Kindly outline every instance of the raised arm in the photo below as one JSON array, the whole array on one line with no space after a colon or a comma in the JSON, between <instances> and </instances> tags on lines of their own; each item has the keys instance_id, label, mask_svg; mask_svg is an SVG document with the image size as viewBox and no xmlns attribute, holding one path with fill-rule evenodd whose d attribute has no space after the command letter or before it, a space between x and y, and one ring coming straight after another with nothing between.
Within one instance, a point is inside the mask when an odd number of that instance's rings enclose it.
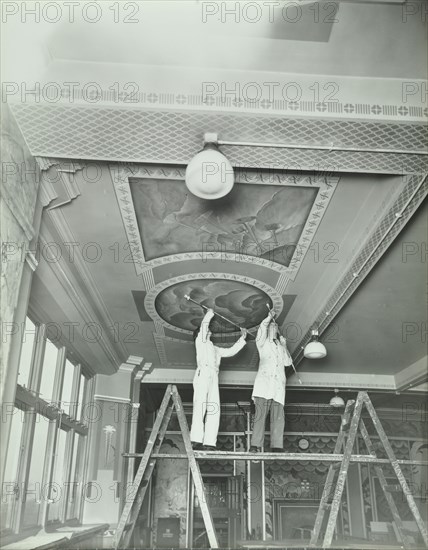
<instances>
[{"instance_id":1,"label":"raised arm","mask_svg":"<svg viewBox=\"0 0 428 550\"><path fill-rule=\"evenodd\" d=\"M267 338L268 332L268 327L272 319L273 319L274 313L270 310L266 318L260 323L258 331L256 337L256 346L260 346L264 344Z\"/></svg>"},{"instance_id":2,"label":"raised arm","mask_svg":"<svg viewBox=\"0 0 428 550\"><path fill-rule=\"evenodd\" d=\"M234 345L228 348L221 348L216 346L217 351L221 357L231 357L238 353L246 344L246 337L247 333L246 329L241 329L241 336Z\"/></svg>"},{"instance_id":3,"label":"raised arm","mask_svg":"<svg viewBox=\"0 0 428 550\"><path fill-rule=\"evenodd\" d=\"M202 340L202 342L206 342L208 337L209 325L211 320L214 316L214 311L211 309L207 309L207 310L203 319L202 319L199 336Z\"/></svg>"}]
</instances>

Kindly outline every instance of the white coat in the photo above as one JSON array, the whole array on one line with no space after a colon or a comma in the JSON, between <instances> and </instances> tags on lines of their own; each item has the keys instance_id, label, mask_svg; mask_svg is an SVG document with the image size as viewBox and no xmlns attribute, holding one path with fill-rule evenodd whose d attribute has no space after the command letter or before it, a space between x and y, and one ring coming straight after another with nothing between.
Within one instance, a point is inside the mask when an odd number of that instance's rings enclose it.
<instances>
[{"instance_id":1,"label":"white coat","mask_svg":"<svg viewBox=\"0 0 428 550\"><path fill-rule=\"evenodd\" d=\"M258 372L256 376L253 389L252 398L259 397L269 400L271 399L283 405L285 401L286 378L285 373L285 367L292 364L292 360L286 346L285 338L281 336L279 341L270 340L268 333L268 328L272 318L269 315L260 325L258 330L256 343L260 358Z\"/></svg>"}]
</instances>

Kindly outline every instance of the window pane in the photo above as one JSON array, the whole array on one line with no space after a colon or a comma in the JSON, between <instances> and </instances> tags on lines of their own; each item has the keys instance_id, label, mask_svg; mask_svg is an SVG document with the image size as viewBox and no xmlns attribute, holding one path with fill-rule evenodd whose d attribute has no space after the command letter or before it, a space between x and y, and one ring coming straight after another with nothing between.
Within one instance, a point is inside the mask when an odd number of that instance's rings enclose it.
<instances>
[{"instance_id":1,"label":"window pane","mask_svg":"<svg viewBox=\"0 0 428 550\"><path fill-rule=\"evenodd\" d=\"M54 470L52 480L51 491L48 498L54 502L49 504L48 517L48 521L60 520L61 505L63 501L63 497L65 488L64 483L64 477L65 462L64 462L67 434L64 430L60 430L56 443L56 450L54 458Z\"/></svg>"},{"instance_id":2,"label":"window pane","mask_svg":"<svg viewBox=\"0 0 428 550\"><path fill-rule=\"evenodd\" d=\"M65 412L66 414L70 414L70 405L72 394L73 377L74 375L75 367L67 358L65 368L63 384L61 398L61 407Z\"/></svg>"},{"instance_id":3,"label":"window pane","mask_svg":"<svg viewBox=\"0 0 428 550\"><path fill-rule=\"evenodd\" d=\"M76 417L77 420L81 420L82 412L82 408L84 396L85 387L86 383L86 379L84 375L80 375L80 383L78 401Z\"/></svg>"},{"instance_id":4,"label":"window pane","mask_svg":"<svg viewBox=\"0 0 428 550\"><path fill-rule=\"evenodd\" d=\"M40 390L39 389L41 397L47 401L51 401L52 397L55 375L57 358L58 352L58 348L47 338L43 362L42 371Z\"/></svg>"},{"instance_id":5,"label":"window pane","mask_svg":"<svg viewBox=\"0 0 428 550\"><path fill-rule=\"evenodd\" d=\"M22 343L18 377L18 384L28 387L29 383L30 372L32 361L32 356L35 339L36 327L27 316L25 326L22 336Z\"/></svg>"},{"instance_id":6,"label":"window pane","mask_svg":"<svg viewBox=\"0 0 428 550\"><path fill-rule=\"evenodd\" d=\"M71 484L69 487L69 491L67 505L67 512L66 519L72 519L76 517L75 509L75 505L77 492L76 477L77 471L76 467L77 467L78 454L79 436L78 434L74 434L73 458L72 459L71 473L69 481Z\"/></svg>"},{"instance_id":7,"label":"window pane","mask_svg":"<svg viewBox=\"0 0 428 550\"><path fill-rule=\"evenodd\" d=\"M49 422L45 417L37 414L36 418L33 445L31 454L27 493L25 501L23 522L24 526L37 525L39 508L43 497L42 488L42 481L48 430Z\"/></svg>"},{"instance_id":8,"label":"window pane","mask_svg":"<svg viewBox=\"0 0 428 550\"><path fill-rule=\"evenodd\" d=\"M13 413L11 424L11 430L6 459L4 480L2 488L1 525L1 526L7 529L12 527L13 516L19 496L17 480L16 478L19 459L22 449L21 442L21 438L23 427L23 412L15 407Z\"/></svg>"}]
</instances>

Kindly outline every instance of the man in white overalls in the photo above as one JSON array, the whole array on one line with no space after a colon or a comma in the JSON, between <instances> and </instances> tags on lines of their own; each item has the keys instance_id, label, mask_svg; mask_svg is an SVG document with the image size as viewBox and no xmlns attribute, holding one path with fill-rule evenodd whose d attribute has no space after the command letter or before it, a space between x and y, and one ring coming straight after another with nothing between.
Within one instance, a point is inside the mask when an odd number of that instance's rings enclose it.
<instances>
[{"instance_id":1,"label":"man in white overalls","mask_svg":"<svg viewBox=\"0 0 428 550\"><path fill-rule=\"evenodd\" d=\"M191 437L192 445L195 450L200 449L203 445L205 450L215 450L220 420L220 402L218 376L221 358L235 356L245 345L246 329L241 329L241 336L237 342L229 348L216 347L211 341L211 332L208 326L214 314L213 309L208 309L202 321L200 328L196 330L194 334L196 350L197 369L193 381L194 394L193 403L193 411L191 431Z\"/></svg>"},{"instance_id":2,"label":"man in white overalls","mask_svg":"<svg viewBox=\"0 0 428 550\"><path fill-rule=\"evenodd\" d=\"M252 396L255 406L255 415L250 452L259 452L264 443L264 433L266 417L270 410L270 434L271 452L283 452L284 412L286 382L285 367L293 363L286 346L286 341L284 337L278 335L278 327L273 319L275 314L271 309L268 315L259 326L256 343L260 358L258 372L255 379Z\"/></svg>"}]
</instances>

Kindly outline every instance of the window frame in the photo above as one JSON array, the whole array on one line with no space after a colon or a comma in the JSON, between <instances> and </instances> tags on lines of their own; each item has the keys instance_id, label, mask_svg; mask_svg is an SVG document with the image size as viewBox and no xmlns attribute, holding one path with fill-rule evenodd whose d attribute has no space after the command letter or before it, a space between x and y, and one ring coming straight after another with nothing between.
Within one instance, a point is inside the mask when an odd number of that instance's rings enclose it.
<instances>
[{"instance_id":1,"label":"window frame","mask_svg":"<svg viewBox=\"0 0 428 550\"><path fill-rule=\"evenodd\" d=\"M87 473L87 455L89 448L88 442L89 426L82 421L84 407L90 400L94 389L93 376L89 376L84 366L72 359L66 345L53 343L58 349L55 370L52 397L50 402L40 396L40 388L47 337L47 325L33 320L31 316L26 315L36 328L28 379L28 387L17 383L14 406L21 410L23 426L19 444L20 450L16 471L16 481L18 488L16 499L12 504L10 527L2 533L20 535L36 528L45 528L49 524L63 525L68 521L82 521L83 503L82 493ZM47 487L52 483L55 472L55 457L58 447L60 430L66 433L65 459L62 467L64 484L60 507L59 520L49 521L49 503L46 491L42 489L36 524L24 525L25 501L28 495L30 470L33 453L36 422L40 420L40 416L49 421L45 452L42 462L42 471L41 488ZM65 364L67 359L74 367L69 415L59 407L64 379ZM76 497L73 502L69 502L71 483L75 481L79 483L76 490ZM81 407L81 418L77 419L80 384L84 384ZM74 445L78 445L74 470L74 480L69 479L73 472L73 463Z\"/></svg>"}]
</instances>

